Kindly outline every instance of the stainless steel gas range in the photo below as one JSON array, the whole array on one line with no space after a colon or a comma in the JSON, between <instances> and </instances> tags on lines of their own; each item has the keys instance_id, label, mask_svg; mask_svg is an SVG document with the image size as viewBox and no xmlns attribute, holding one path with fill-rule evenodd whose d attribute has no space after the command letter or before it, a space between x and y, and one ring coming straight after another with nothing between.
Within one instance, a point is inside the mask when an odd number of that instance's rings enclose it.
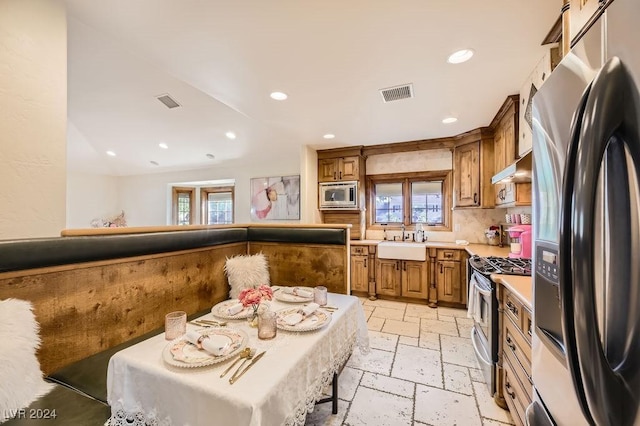
<instances>
[{"instance_id":1,"label":"stainless steel gas range","mask_svg":"<svg viewBox=\"0 0 640 426\"><path fill-rule=\"evenodd\" d=\"M531 260L517 258L483 257L475 255L469 258L468 273L468 316L474 320L474 325L471 332L472 343L480 366L492 396L496 391L496 365L498 361L498 338L499 334L498 323L498 302L495 282L490 279L491 274L521 275L531 276Z\"/></svg>"}]
</instances>

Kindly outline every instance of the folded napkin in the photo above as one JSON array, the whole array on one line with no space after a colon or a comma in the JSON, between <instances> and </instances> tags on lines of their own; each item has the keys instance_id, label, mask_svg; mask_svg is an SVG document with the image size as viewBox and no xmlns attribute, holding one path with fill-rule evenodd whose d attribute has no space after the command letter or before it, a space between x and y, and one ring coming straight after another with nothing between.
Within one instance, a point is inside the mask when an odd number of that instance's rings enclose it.
<instances>
[{"instance_id":1,"label":"folded napkin","mask_svg":"<svg viewBox=\"0 0 640 426\"><path fill-rule=\"evenodd\" d=\"M308 305L294 313L286 315L283 320L286 324L290 326L294 326L302 321L307 317L314 313L320 306L315 303L309 303Z\"/></svg>"},{"instance_id":2,"label":"folded napkin","mask_svg":"<svg viewBox=\"0 0 640 426\"><path fill-rule=\"evenodd\" d=\"M243 303L237 303L229 306L224 309L225 313L228 315L234 315L240 312L245 308L242 304Z\"/></svg>"},{"instance_id":3,"label":"folded napkin","mask_svg":"<svg viewBox=\"0 0 640 426\"><path fill-rule=\"evenodd\" d=\"M228 337L220 335L212 335L210 336L204 335L194 330L192 330L187 332L185 336L186 340L209 353L215 356L221 356L227 353L231 345L231 341Z\"/></svg>"},{"instance_id":4,"label":"folded napkin","mask_svg":"<svg viewBox=\"0 0 640 426\"><path fill-rule=\"evenodd\" d=\"M313 292L308 290L303 289L298 287L288 287L283 290L285 294L290 294L306 298L313 297Z\"/></svg>"}]
</instances>

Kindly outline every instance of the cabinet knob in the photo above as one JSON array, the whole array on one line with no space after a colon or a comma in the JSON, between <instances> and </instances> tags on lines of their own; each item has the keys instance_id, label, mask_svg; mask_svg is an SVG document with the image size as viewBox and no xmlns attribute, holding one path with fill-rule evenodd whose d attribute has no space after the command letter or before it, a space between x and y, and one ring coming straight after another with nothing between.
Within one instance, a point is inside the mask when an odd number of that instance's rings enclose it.
<instances>
[{"instance_id":1,"label":"cabinet knob","mask_svg":"<svg viewBox=\"0 0 640 426\"><path fill-rule=\"evenodd\" d=\"M442 275L443 271L443 265L441 262L440 267L440 272Z\"/></svg>"},{"instance_id":2,"label":"cabinet knob","mask_svg":"<svg viewBox=\"0 0 640 426\"><path fill-rule=\"evenodd\" d=\"M478 194L476 193L474 193L473 199L474 203L478 203Z\"/></svg>"},{"instance_id":3,"label":"cabinet knob","mask_svg":"<svg viewBox=\"0 0 640 426\"><path fill-rule=\"evenodd\" d=\"M342 171L340 171L339 174L339 179L342 179Z\"/></svg>"},{"instance_id":4,"label":"cabinet knob","mask_svg":"<svg viewBox=\"0 0 640 426\"><path fill-rule=\"evenodd\" d=\"M514 352L516 351L516 347L513 343L513 342L509 336L507 336L506 341L507 346Z\"/></svg>"},{"instance_id":5,"label":"cabinet knob","mask_svg":"<svg viewBox=\"0 0 640 426\"><path fill-rule=\"evenodd\" d=\"M365 258L364 261L364 267L367 268L367 258Z\"/></svg>"}]
</instances>

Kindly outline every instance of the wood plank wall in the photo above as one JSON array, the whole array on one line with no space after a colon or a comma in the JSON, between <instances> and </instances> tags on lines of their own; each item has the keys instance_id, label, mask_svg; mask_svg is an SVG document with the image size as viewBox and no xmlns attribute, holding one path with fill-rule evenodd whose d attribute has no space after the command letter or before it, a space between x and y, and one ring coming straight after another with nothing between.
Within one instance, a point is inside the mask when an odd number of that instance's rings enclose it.
<instances>
[{"instance_id":1,"label":"wood plank wall","mask_svg":"<svg viewBox=\"0 0 640 426\"><path fill-rule=\"evenodd\" d=\"M249 253L254 254L262 252L268 259L271 284L275 285L298 286L309 286L314 287L320 285L326 286L329 292L348 294L348 246L308 244L271 243L262 242L249 242Z\"/></svg>"},{"instance_id":2,"label":"wood plank wall","mask_svg":"<svg viewBox=\"0 0 640 426\"><path fill-rule=\"evenodd\" d=\"M36 317L41 326L42 345L38 355L43 372L47 374L71 363L163 326L165 313L176 310L184 310L189 314L204 310L227 298L229 289L224 271L226 257L247 253L247 244L243 242L207 248L122 259L20 271L0 274L0 299L14 298L32 301Z\"/></svg>"}]
</instances>

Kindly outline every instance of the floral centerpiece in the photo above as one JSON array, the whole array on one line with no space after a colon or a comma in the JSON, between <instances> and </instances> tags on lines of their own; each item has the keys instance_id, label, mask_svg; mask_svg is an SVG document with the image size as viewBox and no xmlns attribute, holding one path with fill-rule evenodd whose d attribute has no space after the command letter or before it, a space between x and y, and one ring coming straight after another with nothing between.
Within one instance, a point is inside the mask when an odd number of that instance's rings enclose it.
<instances>
[{"instance_id":1,"label":"floral centerpiece","mask_svg":"<svg viewBox=\"0 0 640 426\"><path fill-rule=\"evenodd\" d=\"M248 319L252 324L257 321L258 311L260 306L263 301L270 301L273 297L273 292L270 286L265 285L261 285L256 288L252 287L246 288L241 291L238 298L244 307L252 306L253 310L253 315Z\"/></svg>"}]
</instances>

